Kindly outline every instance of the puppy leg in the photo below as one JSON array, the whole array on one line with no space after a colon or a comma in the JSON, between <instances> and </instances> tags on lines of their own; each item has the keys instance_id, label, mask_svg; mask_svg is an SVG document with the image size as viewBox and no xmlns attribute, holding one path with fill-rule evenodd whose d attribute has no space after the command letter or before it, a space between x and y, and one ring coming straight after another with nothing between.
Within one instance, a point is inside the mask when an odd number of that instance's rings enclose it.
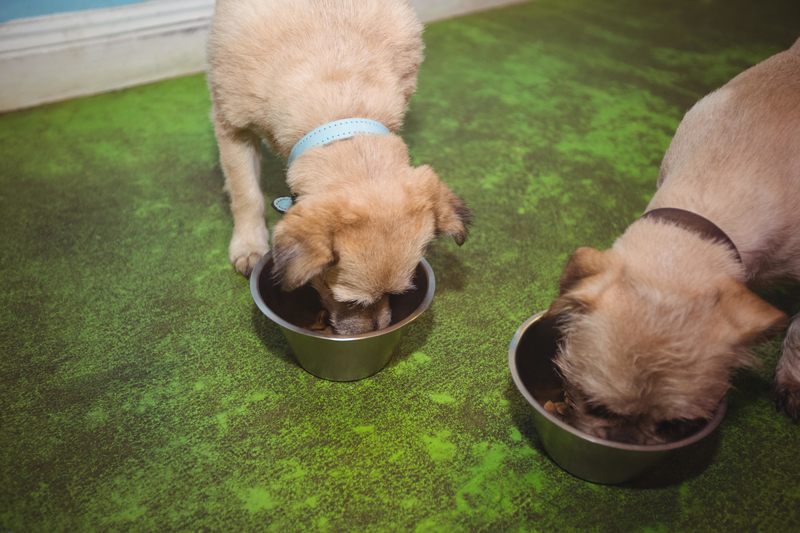
<instances>
[{"instance_id":1,"label":"puppy leg","mask_svg":"<svg viewBox=\"0 0 800 533\"><path fill-rule=\"evenodd\" d=\"M232 213L234 218L234 228L229 250L230 260L236 271L248 277L259 260L269 249L269 236L264 217L265 201L260 188L260 138L252 133L241 130L234 130L217 121L215 125L215 132L219 147L222 166L226 181L226 189L230 195Z\"/></svg>"},{"instance_id":2,"label":"puppy leg","mask_svg":"<svg viewBox=\"0 0 800 533\"><path fill-rule=\"evenodd\" d=\"M779 410L786 412L796 423L800 417L800 314L793 318L788 328L782 348L782 353L776 369L772 395Z\"/></svg>"}]
</instances>

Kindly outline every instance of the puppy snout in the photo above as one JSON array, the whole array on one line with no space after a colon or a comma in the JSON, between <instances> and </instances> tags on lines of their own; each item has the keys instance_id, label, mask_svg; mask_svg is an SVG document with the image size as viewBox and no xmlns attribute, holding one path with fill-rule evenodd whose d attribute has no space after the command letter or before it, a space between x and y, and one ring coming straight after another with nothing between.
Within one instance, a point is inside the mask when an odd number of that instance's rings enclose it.
<instances>
[{"instance_id":1,"label":"puppy snout","mask_svg":"<svg viewBox=\"0 0 800 533\"><path fill-rule=\"evenodd\" d=\"M374 308L369 310L372 324L372 331L383 329L389 326L391 319L391 310L389 306L389 299L388 295L383 297L380 301L375 304Z\"/></svg>"},{"instance_id":2,"label":"puppy snout","mask_svg":"<svg viewBox=\"0 0 800 533\"><path fill-rule=\"evenodd\" d=\"M646 440L645 436L635 427L627 426L619 426L621 427L606 428L605 433L605 439L623 443L634 444L644 444Z\"/></svg>"},{"instance_id":3,"label":"puppy snout","mask_svg":"<svg viewBox=\"0 0 800 533\"><path fill-rule=\"evenodd\" d=\"M351 335L370 332L382 329L388 327L391 321L391 310L389 306L389 299L387 294L377 302L367 307L353 307L343 306L331 313L331 319L332 325L335 331L341 335Z\"/></svg>"}]
</instances>

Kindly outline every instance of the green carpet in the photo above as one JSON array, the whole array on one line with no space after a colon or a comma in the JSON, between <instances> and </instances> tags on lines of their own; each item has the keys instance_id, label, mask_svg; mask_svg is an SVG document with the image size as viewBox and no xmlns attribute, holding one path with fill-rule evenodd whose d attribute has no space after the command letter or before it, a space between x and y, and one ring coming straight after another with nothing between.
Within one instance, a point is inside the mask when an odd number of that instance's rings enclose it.
<instances>
[{"instance_id":1,"label":"green carpet","mask_svg":"<svg viewBox=\"0 0 800 533\"><path fill-rule=\"evenodd\" d=\"M606 247L642 212L654 191L659 163L682 116L696 100L751 65L790 46L800 34L800 4L795 0L541 0L429 25L425 33L426 57L403 133L416 164L429 163L477 214L469 241L460 249L451 240L435 245L428 255L438 288L430 309L408 330L388 367L374 377L354 383L326 383L299 368L278 328L257 311L246 279L236 275L226 258L232 223L209 116L210 103L203 76L193 76L0 116L0 409L0 527L3 532L163 531L378 532L519 532L586 531L611 532L800 531L800 428L775 410L767 396L777 352L765 349L763 367L736 377L728 414L716 432L635 481L619 486L592 485L563 472L542 450L526 402L511 383L506 351L517 326L552 300L566 258L579 245ZM285 192L283 161L264 152L263 187L270 199ZM798 291L785 289L766 296L784 310L796 314ZM269 227L280 218L270 209Z\"/></svg>"}]
</instances>

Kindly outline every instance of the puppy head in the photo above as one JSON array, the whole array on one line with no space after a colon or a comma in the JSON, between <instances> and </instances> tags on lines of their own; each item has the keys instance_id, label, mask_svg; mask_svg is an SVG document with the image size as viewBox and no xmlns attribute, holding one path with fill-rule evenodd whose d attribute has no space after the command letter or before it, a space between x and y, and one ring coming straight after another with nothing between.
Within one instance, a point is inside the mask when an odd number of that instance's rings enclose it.
<instances>
[{"instance_id":1,"label":"puppy head","mask_svg":"<svg viewBox=\"0 0 800 533\"><path fill-rule=\"evenodd\" d=\"M452 235L460 245L466 240L469 212L463 202L450 191L428 167L411 168L407 166L396 171L402 175L392 182L360 181L354 185L340 184L335 191L302 197L273 229L274 276L280 280L284 290L292 290L310 282L320 294L324 306L329 312L331 325L336 333L346 336L386 328L391 322L390 295L403 293L413 288L413 275L428 243L439 236Z\"/></svg>"},{"instance_id":2,"label":"puppy head","mask_svg":"<svg viewBox=\"0 0 800 533\"><path fill-rule=\"evenodd\" d=\"M568 422L584 432L603 438L639 444L657 444L678 440L710 418L728 388L732 371L755 364L755 359L746 349L747 344L776 331L786 323L786 316L729 276L723 276L713 282L682 283L665 279L648 264L641 269L613 250L602 252L589 248L579 248L570 259L561 278L561 294L547 313L560 316L564 337L556 362L571 401Z\"/></svg>"}]
</instances>

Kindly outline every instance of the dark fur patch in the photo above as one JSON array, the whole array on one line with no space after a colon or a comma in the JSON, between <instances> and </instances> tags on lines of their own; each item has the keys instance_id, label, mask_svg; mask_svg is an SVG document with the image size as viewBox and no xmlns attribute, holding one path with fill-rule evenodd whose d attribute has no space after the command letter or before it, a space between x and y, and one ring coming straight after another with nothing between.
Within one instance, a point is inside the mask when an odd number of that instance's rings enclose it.
<instances>
[{"instance_id":1,"label":"dark fur patch","mask_svg":"<svg viewBox=\"0 0 800 533\"><path fill-rule=\"evenodd\" d=\"M465 227L468 227L473 222L474 214L471 209L469 209L463 201L459 201L454 208L456 216L461 220Z\"/></svg>"},{"instance_id":2,"label":"dark fur patch","mask_svg":"<svg viewBox=\"0 0 800 533\"><path fill-rule=\"evenodd\" d=\"M570 257L559 280L560 290L559 295L561 296L573 289L584 279L600 273L606 264L601 260L602 253L590 247L579 247Z\"/></svg>"},{"instance_id":3,"label":"dark fur patch","mask_svg":"<svg viewBox=\"0 0 800 533\"><path fill-rule=\"evenodd\" d=\"M680 419L676 420L664 421L658 424L657 431L659 435L663 438L664 442L674 442L683 439L700 430L708 421L704 419L699 419L687 420Z\"/></svg>"},{"instance_id":4,"label":"dark fur patch","mask_svg":"<svg viewBox=\"0 0 800 533\"><path fill-rule=\"evenodd\" d=\"M274 246L272 252L273 261L272 278L275 282L281 282L289 265L299 254L297 247L282 247Z\"/></svg>"},{"instance_id":5,"label":"dark fur patch","mask_svg":"<svg viewBox=\"0 0 800 533\"><path fill-rule=\"evenodd\" d=\"M303 252L302 248L298 246L293 246L289 247L273 247L273 268L271 274L273 280L286 288L286 277L292 262L300 258ZM306 277L310 278L335 266L339 260L338 252L332 252L333 258L327 263L306 273ZM292 286L290 289L296 288Z\"/></svg>"},{"instance_id":6,"label":"dark fur patch","mask_svg":"<svg viewBox=\"0 0 800 533\"><path fill-rule=\"evenodd\" d=\"M776 403L777 410L784 412L790 416L796 424L800 419L800 383L793 381L790 381L780 384L775 383L770 394L771 399Z\"/></svg>"},{"instance_id":7,"label":"dark fur patch","mask_svg":"<svg viewBox=\"0 0 800 533\"><path fill-rule=\"evenodd\" d=\"M443 235L453 235L458 246L463 245L467 238L469 233L469 227L472 223L475 214L467 207L463 200L452 194L451 208L454 218L458 220L463 228L463 231L456 233L449 231L445 231L437 227L434 237L438 238Z\"/></svg>"},{"instance_id":8,"label":"dark fur patch","mask_svg":"<svg viewBox=\"0 0 800 533\"><path fill-rule=\"evenodd\" d=\"M459 201L455 207L455 216L460 219L464 227L464 232L460 235L456 236L456 243L460 246L464 244L469 234L469 227L472 223L475 214L469 209L463 201Z\"/></svg>"}]
</instances>

